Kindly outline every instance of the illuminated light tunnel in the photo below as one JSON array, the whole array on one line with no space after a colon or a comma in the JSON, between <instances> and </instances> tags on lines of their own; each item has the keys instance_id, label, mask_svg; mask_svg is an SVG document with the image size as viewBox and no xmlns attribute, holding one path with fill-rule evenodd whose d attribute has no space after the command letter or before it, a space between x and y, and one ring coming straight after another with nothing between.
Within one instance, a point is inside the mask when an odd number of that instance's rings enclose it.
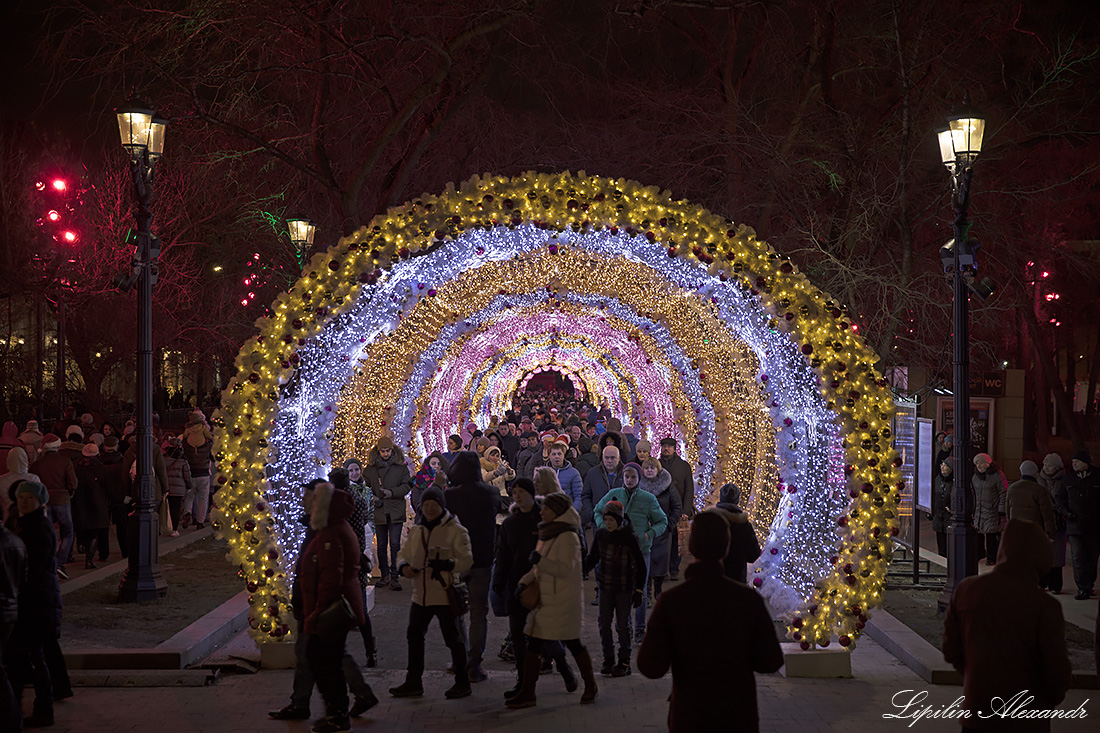
<instances>
[{"instance_id":1,"label":"illuminated light tunnel","mask_svg":"<svg viewBox=\"0 0 1100 733\"><path fill-rule=\"evenodd\" d=\"M674 437L696 472L695 506L704 508L724 482L735 481L748 493L744 502L763 539L764 555L750 568L750 579L804 645L851 644L881 597L902 480L890 438L893 397L845 311L746 228L634 181L531 173L516 178L476 177L438 196L425 196L391 210L308 263L301 279L257 324L261 333L243 346L217 424L219 484L216 530L225 537L252 593L251 625L256 639L280 639L290 633L289 573L300 538L300 486L352 454L363 458L381 435L389 433L415 463L467 420L487 425L530 370L558 363L582 380L589 395L648 438Z\"/></svg>"}]
</instances>

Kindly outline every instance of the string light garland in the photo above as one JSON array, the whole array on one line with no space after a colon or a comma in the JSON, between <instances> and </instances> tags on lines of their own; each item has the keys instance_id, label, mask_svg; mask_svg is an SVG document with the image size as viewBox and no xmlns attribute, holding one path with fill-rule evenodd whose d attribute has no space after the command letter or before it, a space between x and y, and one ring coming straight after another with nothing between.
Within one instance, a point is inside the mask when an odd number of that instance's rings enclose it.
<instances>
[{"instance_id":1,"label":"string light garland","mask_svg":"<svg viewBox=\"0 0 1100 733\"><path fill-rule=\"evenodd\" d=\"M903 486L889 427L893 409L892 395L876 367L877 357L860 339L844 308L803 278L795 265L758 241L751 229L726 221L669 193L621 179L591 178L583 173L475 177L439 196L423 196L377 218L307 264L303 276L257 324L260 333L242 346L215 430L219 470L215 530L229 542L231 556L251 592L249 621L255 638L285 638L290 632L288 568L292 568L301 528L297 523L301 483L327 472L343 391L357 377L363 389L402 396L403 386L418 372L417 344L422 352L447 329L489 308L496 297L532 294L540 272L557 302L572 294L592 295L661 325L690 363L669 368L687 403L680 405L682 448L699 466L715 466L713 474L696 476L701 488L695 502L704 506L712 480L735 458L721 438L739 420L744 442L756 452L749 508L771 513L763 555L752 569L751 581L789 621L789 634L807 648L836 641L849 647L880 600ZM595 388L631 401L631 388L610 363L584 372ZM439 383L445 375L432 369L432 378L405 403L402 425L423 425L430 410L423 402L424 390ZM518 374L482 365L481 385L512 385ZM755 358L751 381L738 378L738 353ZM490 387L465 409L485 410ZM757 405L756 417L745 414L744 405Z\"/></svg>"}]
</instances>

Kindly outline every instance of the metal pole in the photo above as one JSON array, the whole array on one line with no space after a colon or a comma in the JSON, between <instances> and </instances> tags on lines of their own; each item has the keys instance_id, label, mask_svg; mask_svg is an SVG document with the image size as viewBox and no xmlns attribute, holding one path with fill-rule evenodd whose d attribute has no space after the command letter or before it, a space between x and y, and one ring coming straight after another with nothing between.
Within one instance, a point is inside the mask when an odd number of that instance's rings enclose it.
<instances>
[{"instance_id":1,"label":"metal pole","mask_svg":"<svg viewBox=\"0 0 1100 733\"><path fill-rule=\"evenodd\" d=\"M150 253L152 213L149 206L152 195L152 169L147 159L130 161L137 202L135 213L139 238L138 260L140 269L137 292L138 299L137 390L137 463L138 505L128 518L128 566L119 588L119 601L138 602L152 600L167 595L167 585L158 564L158 540L159 516L153 494L152 377L152 263Z\"/></svg>"},{"instance_id":2,"label":"metal pole","mask_svg":"<svg viewBox=\"0 0 1100 733\"><path fill-rule=\"evenodd\" d=\"M969 338L968 305L969 292L959 261L960 250L966 241L970 224L967 217L972 167L959 161L953 174L954 233L953 316L954 341L953 402L954 447L952 454L955 460L954 483L952 499L952 516L948 534L948 576L944 591L938 603L941 610L945 610L956 585L968 576L977 574L977 559L974 546L974 531L970 524L971 509L970 490L972 471L970 448L969 404Z\"/></svg>"}]
</instances>

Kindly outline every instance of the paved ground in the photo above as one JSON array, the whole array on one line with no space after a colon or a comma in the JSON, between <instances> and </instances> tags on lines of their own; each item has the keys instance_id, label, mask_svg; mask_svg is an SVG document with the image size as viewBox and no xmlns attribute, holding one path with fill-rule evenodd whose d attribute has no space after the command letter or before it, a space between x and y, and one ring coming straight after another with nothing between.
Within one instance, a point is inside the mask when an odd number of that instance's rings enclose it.
<instances>
[{"instance_id":1,"label":"paved ground","mask_svg":"<svg viewBox=\"0 0 1100 733\"><path fill-rule=\"evenodd\" d=\"M492 619L487 665L491 680L475 685L473 697L449 702L441 695L452 679L442 671L446 658L437 628L429 631L428 673L425 678L426 696L412 701L391 699L385 689L402 681L405 661L404 627L410 591L379 590L373 618L381 652L380 669L367 670L367 678L383 702L354 724L355 729L408 732L425 731L602 731L665 730L670 679L648 680L636 673L624 679L600 678L600 696L594 705L578 705L579 693L567 694L558 675L541 678L538 707L517 712L504 709L502 694L514 681L508 665L495 657L505 633L500 619ZM114 733L122 731L190 732L271 731L275 733L304 733L311 728L306 722L286 723L267 720L267 711L287 704L292 676L291 671L266 671L253 675L227 677L208 688L78 689L76 697L57 705L57 724L52 730L79 733ZM762 731L849 731L865 733L873 724L876 730L959 730L956 724L942 721L883 719L884 715L899 712L890 702L902 690L930 691L926 704L944 708L961 694L961 687L931 687L866 636L852 655L854 678L846 680L787 679L780 674L757 676ZM1071 691L1063 707L1072 708L1083 702L1090 717L1082 721L1056 721L1053 731L1096 731L1100 704L1095 691ZM587 606L585 642L598 660L599 648L594 607ZM363 658L362 642L354 636L348 645L360 662ZM323 704L315 694L312 710L319 715ZM722 632L717 629L700 629L700 636ZM731 730L736 730L736 711L731 711Z\"/></svg>"}]
</instances>

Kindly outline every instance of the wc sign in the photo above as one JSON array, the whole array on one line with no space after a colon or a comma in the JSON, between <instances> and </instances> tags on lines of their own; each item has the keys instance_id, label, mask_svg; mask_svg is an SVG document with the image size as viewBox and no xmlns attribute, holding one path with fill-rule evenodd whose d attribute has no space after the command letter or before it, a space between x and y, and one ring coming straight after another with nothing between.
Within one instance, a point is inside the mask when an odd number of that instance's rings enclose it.
<instances>
[{"instance_id":1,"label":"wc sign","mask_svg":"<svg viewBox=\"0 0 1100 733\"><path fill-rule=\"evenodd\" d=\"M970 377L970 395L976 397L1004 397L1005 391L1006 371L985 371L983 372L971 372Z\"/></svg>"}]
</instances>

